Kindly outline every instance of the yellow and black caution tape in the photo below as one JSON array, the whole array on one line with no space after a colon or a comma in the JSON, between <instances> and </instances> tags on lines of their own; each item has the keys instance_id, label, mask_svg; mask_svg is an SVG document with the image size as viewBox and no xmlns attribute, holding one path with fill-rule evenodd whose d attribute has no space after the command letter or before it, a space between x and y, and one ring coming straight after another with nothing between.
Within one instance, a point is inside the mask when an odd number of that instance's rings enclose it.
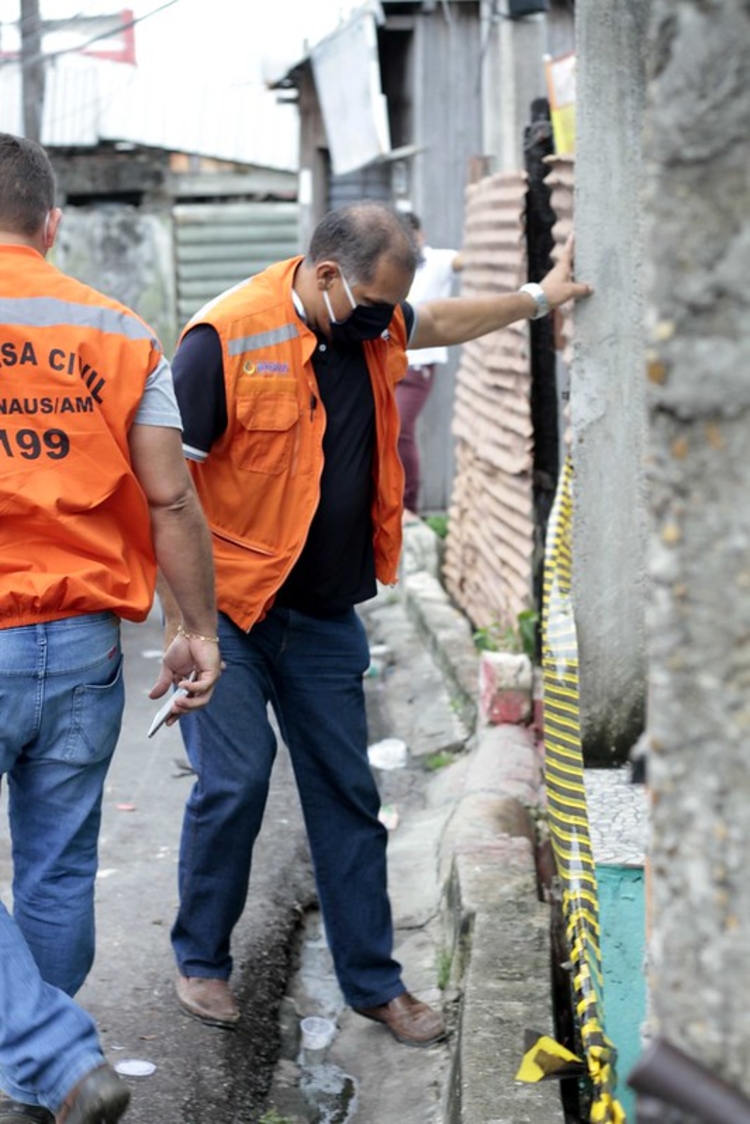
<instances>
[{"instance_id":1,"label":"yellow and black caution tape","mask_svg":"<svg viewBox=\"0 0 750 1124\"><path fill-rule=\"evenodd\" d=\"M590 839L583 771L579 707L578 653L571 591L572 559L572 465L569 457L561 474L547 532L542 629L542 655L544 690L545 773L550 835L563 895L562 906L571 957L576 1010L586 1065L593 1089L591 1124L623 1124L626 1115L614 1096L616 1051L604 1033L598 892ZM541 1039L525 1057L518 1075L519 1080L540 1080L528 1075L534 1072L534 1051L541 1047ZM542 1054L565 1049L545 1038Z\"/></svg>"},{"instance_id":2,"label":"yellow and black caution tape","mask_svg":"<svg viewBox=\"0 0 750 1124\"><path fill-rule=\"evenodd\" d=\"M526 1035L531 1038L516 1076L517 1080L528 1083L536 1083L546 1079L559 1078L569 1076L578 1076L583 1071L584 1063L573 1053L550 1037L545 1035Z\"/></svg>"}]
</instances>

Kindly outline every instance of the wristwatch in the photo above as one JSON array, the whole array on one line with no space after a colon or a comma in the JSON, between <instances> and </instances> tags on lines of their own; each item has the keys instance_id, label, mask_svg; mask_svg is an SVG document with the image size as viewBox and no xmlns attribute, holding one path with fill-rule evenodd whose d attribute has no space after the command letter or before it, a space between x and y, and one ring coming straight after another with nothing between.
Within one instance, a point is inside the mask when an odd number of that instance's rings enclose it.
<instances>
[{"instance_id":1,"label":"wristwatch","mask_svg":"<svg viewBox=\"0 0 750 1124\"><path fill-rule=\"evenodd\" d=\"M549 314L550 308L548 299L542 287L538 283L530 282L520 286L519 292L528 294L534 299L536 306L536 310L530 319L535 320L543 317Z\"/></svg>"}]
</instances>

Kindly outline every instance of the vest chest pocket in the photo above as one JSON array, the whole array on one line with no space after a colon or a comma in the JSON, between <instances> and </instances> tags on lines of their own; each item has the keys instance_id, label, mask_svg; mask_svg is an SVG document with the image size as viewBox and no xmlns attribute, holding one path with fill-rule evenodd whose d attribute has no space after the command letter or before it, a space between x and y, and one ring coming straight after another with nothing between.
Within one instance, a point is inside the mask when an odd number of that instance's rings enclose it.
<instances>
[{"instance_id":1,"label":"vest chest pocket","mask_svg":"<svg viewBox=\"0 0 750 1124\"><path fill-rule=\"evenodd\" d=\"M277 475L287 470L292 462L298 432L299 410L295 394L259 390L251 394L238 396L236 411L240 429L235 437L238 464L242 469L270 475Z\"/></svg>"}]
</instances>

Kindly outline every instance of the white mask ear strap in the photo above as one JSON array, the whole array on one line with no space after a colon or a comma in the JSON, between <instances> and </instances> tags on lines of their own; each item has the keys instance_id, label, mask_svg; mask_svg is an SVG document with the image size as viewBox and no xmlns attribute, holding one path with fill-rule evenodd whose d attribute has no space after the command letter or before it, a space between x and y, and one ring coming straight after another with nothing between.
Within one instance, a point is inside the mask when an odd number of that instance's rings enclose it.
<instances>
[{"instance_id":1,"label":"white mask ear strap","mask_svg":"<svg viewBox=\"0 0 750 1124\"><path fill-rule=\"evenodd\" d=\"M337 323L336 319L334 315L328 294L327 290L324 289L322 293L324 302L325 303L330 323L333 324Z\"/></svg>"},{"instance_id":2,"label":"white mask ear strap","mask_svg":"<svg viewBox=\"0 0 750 1124\"><path fill-rule=\"evenodd\" d=\"M43 234L43 239L46 246L48 241L49 231L49 226L51 217L51 213L49 210L46 215L45 220Z\"/></svg>"},{"instance_id":3,"label":"white mask ear strap","mask_svg":"<svg viewBox=\"0 0 750 1124\"><path fill-rule=\"evenodd\" d=\"M358 304L354 297L350 287L342 270L340 270L340 274L343 285L348 298L353 310L357 309Z\"/></svg>"}]
</instances>

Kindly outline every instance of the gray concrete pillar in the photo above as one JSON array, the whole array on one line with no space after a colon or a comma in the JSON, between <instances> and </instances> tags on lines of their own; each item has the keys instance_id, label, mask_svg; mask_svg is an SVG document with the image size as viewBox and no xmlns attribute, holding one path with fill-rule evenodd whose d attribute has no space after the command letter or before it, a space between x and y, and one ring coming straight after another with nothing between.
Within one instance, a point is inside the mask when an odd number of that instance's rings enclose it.
<instances>
[{"instance_id":1,"label":"gray concrete pillar","mask_svg":"<svg viewBox=\"0 0 750 1124\"><path fill-rule=\"evenodd\" d=\"M642 129L645 83L645 42L649 0L630 0L626 3L580 0L576 6L577 104L575 179L576 272L595 286L595 296L576 306L571 392L572 452L575 470L574 561L573 588L579 645L582 731L586 761L602 764L623 759L643 729L645 702L645 514L642 460L645 434L644 315L642 288Z\"/></svg>"}]
</instances>

